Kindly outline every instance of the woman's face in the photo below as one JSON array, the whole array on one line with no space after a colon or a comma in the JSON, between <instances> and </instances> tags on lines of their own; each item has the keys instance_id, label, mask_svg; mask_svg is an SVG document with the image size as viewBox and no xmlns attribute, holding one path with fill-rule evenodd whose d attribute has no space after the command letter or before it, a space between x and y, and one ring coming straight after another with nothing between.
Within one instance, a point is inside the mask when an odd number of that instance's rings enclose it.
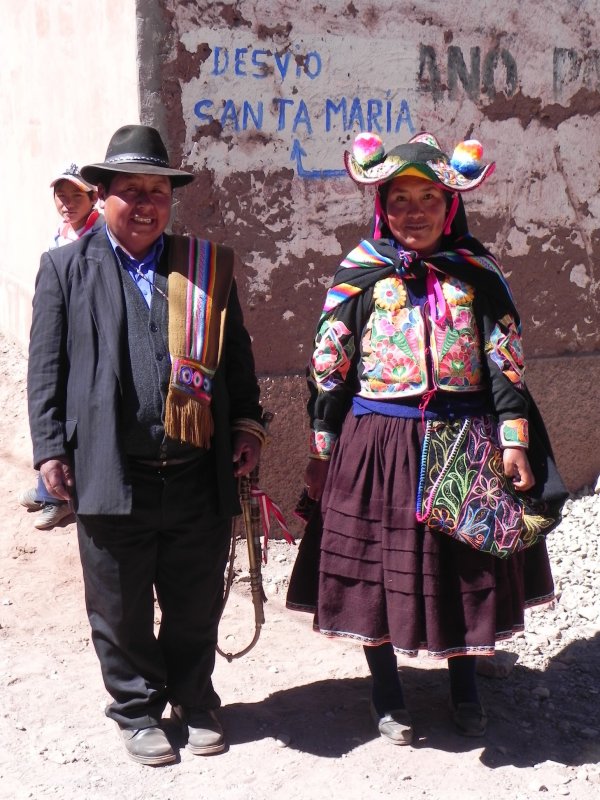
<instances>
[{"instance_id":1,"label":"woman's face","mask_svg":"<svg viewBox=\"0 0 600 800\"><path fill-rule=\"evenodd\" d=\"M397 241L407 249L415 251L424 257L438 251L447 214L446 192L428 180L412 176L401 176L392 180L387 196L386 211L389 228Z\"/></svg>"}]
</instances>

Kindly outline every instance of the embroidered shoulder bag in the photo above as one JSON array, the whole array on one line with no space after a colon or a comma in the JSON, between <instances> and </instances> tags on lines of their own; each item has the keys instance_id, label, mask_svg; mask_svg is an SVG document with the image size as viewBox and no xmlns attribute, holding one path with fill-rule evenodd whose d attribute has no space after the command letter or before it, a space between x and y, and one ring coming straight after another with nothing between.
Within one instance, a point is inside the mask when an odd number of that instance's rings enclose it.
<instances>
[{"instance_id":1,"label":"embroidered shoulder bag","mask_svg":"<svg viewBox=\"0 0 600 800\"><path fill-rule=\"evenodd\" d=\"M517 492L503 473L502 451L498 443L497 422L492 415L454 420L427 421L425 440L423 444L416 508L417 521L425 523L432 531L444 533L478 550L503 558L535 544L556 522L556 517L550 516L545 503L536 501L525 493Z\"/></svg>"}]
</instances>

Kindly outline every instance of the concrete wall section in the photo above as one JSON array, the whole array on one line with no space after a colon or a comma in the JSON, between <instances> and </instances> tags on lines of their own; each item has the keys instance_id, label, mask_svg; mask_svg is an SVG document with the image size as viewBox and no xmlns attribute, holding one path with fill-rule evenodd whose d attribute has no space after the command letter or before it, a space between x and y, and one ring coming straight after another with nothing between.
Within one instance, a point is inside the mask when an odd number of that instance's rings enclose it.
<instances>
[{"instance_id":1,"label":"concrete wall section","mask_svg":"<svg viewBox=\"0 0 600 800\"><path fill-rule=\"evenodd\" d=\"M3 137L2 192L0 199L3 247L0 256L0 328L24 344L28 341L31 299L41 252L46 249L59 220L53 201L49 182L72 162L82 164L103 159L110 136L119 126L139 119L136 17L134 0L101 0L91 5L83 0L63 0L56 4L41 0L22 0L18 3L3 2L4 22L1 31L0 103L3 110Z\"/></svg>"},{"instance_id":2,"label":"concrete wall section","mask_svg":"<svg viewBox=\"0 0 600 800\"><path fill-rule=\"evenodd\" d=\"M540 0L536 4L498 3L494 0L400 2L223 2L167 0L163 3L142 2L151 18L159 11L162 48L141 88L142 103L161 117L177 160L196 171L197 180L182 192L174 227L206 234L234 245L240 260L238 274L261 373L282 382L303 373L323 295L338 261L370 227L373 193L357 189L343 173L342 155L360 129L378 131L388 146L405 141L420 130L432 131L449 152L460 139L477 138L484 144L484 158L497 161L497 172L484 187L466 198L471 230L497 253L509 277L522 315L531 375L551 415L550 426L561 466L572 489L592 481L600 470L600 438L591 419L597 404L593 385L586 384L583 416L572 412L585 355L585 376L598 371L600 279L599 274L600 163L594 147L600 103L600 52L597 48L597 4L583 0ZM303 398L292 409L298 420L304 415ZM283 399L282 412L289 416L293 406ZM297 476L303 465L288 459ZM156 104L156 86L160 86L162 104Z\"/></svg>"}]
</instances>

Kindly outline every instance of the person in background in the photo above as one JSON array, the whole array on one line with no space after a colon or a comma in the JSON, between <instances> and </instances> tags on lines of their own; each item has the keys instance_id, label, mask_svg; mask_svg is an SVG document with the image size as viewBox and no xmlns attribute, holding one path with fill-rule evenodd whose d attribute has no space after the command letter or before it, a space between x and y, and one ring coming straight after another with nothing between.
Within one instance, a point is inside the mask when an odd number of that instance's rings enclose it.
<instances>
[{"instance_id":1,"label":"person in background","mask_svg":"<svg viewBox=\"0 0 600 800\"><path fill-rule=\"evenodd\" d=\"M52 180L50 186L53 190L54 203L61 218L61 222L51 240L49 250L74 242L83 236L100 230L104 224L104 217L96 207L98 197L96 187L84 180L77 165L73 163ZM20 504L32 512L41 512L36 516L34 527L41 530L53 529L60 522L72 516L73 512L70 503L58 499L47 492L40 474L36 485L22 492L18 498Z\"/></svg>"},{"instance_id":2,"label":"person in background","mask_svg":"<svg viewBox=\"0 0 600 800\"><path fill-rule=\"evenodd\" d=\"M257 463L265 436L250 338L245 328L233 273L233 250L196 237L167 235L174 190L189 184L195 176L172 166L158 130L144 125L126 125L112 134L104 161L82 167L83 178L97 186L106 221L105 228L42 256L34 298L28 373L29 414L35 462L51 495L72 502L75 509L88 619L105 686L112 699L105 712L117 725L128 757L141 764L161 766L177 759L161 719L167 704L193 755L218 754L226 748L223 729L215 712L221 702L212 682L232 517L240 513L237 477L249 474ZM154 595L161 610L158 634L154 628Z\"/></svg>"},{"instance_id":3,"label":"person in background","mask_svg":"<svg viewBox=\"0 0 600 800\"><path fill-rule=\"evenodd\" d=\"M498 419L504 472L518 491L546 491L547 459L529 439L528 422L538 418L524 382L519 319L509 288L493 256L469 232L461 193L477 189L495 168L481 162L481 145L474 141L460 143L450 160L432 135L424 133L386 152L379 137L364 132L357 137L352 153L346 153L346 170L357 184L375 186L374 231L342 260L326 299L309 368L311 455L304 477L309 500L321 501L322 521L317 506L310 517L289 584L287 607L316 611L315 628L330 637L348 637L362 644L372 679L371 712L380 735L395 745L410 745L414 733L397 666L396 653L415 657L420 650L448 662L451 718L460 735L483 736L488 722L476 682L476 656L493 656L496 641L524 628L524 607L553 599L553 582L544 539L504 561L418 523L415 509L426 420ZM533 464L545 467L534 473Z\"/></svg>"}]
</instances>

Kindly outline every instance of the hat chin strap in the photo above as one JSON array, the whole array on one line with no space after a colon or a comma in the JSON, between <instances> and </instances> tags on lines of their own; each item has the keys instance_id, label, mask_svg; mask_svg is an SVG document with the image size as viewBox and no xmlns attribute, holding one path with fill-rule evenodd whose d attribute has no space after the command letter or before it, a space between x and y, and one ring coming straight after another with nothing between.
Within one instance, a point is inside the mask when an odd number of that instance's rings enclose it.
<instances>
[{"instance_id":1,"label":"hat chin strap","mask_svg":"<svg viewBox=\"0 0 600 800\"><path fill-rule=\"evenodd\" d=\"M444 235L449 235L451 231L451 226L457 212L459 203L459 197L458 192L454 192L453 196L446 220L444 225L443 232Z\"/></svg>"},{"instance_id":2,"label":"hat chin strap","mask_svg":"<svg viewBox=\"0 0 600 800\"><path fill-rule=\"evenodd\" d=\"M387 222L387 218L382 206L380 196L377 190L375 194L374 215L374 223L373 227L372 238L376 240L381 238L382 234L382 223ZM443 235L450 235L452 223L457 213L459 202L459 196L458 192L454 192L450 206L443 229Z\"/></svg>"},{"instance_id":3,"label":"hat chin strap","mask_svg":"<svg viewBox=\"0 0 600 800\"><path fill-rule=\"evenodd\" d=\"M382 206L378 190L375 194L374 215L374 222L372 238L376 240L381 238L382 234L382 223L386 221L386 216Z\"/></svg>"}]
</instances>

